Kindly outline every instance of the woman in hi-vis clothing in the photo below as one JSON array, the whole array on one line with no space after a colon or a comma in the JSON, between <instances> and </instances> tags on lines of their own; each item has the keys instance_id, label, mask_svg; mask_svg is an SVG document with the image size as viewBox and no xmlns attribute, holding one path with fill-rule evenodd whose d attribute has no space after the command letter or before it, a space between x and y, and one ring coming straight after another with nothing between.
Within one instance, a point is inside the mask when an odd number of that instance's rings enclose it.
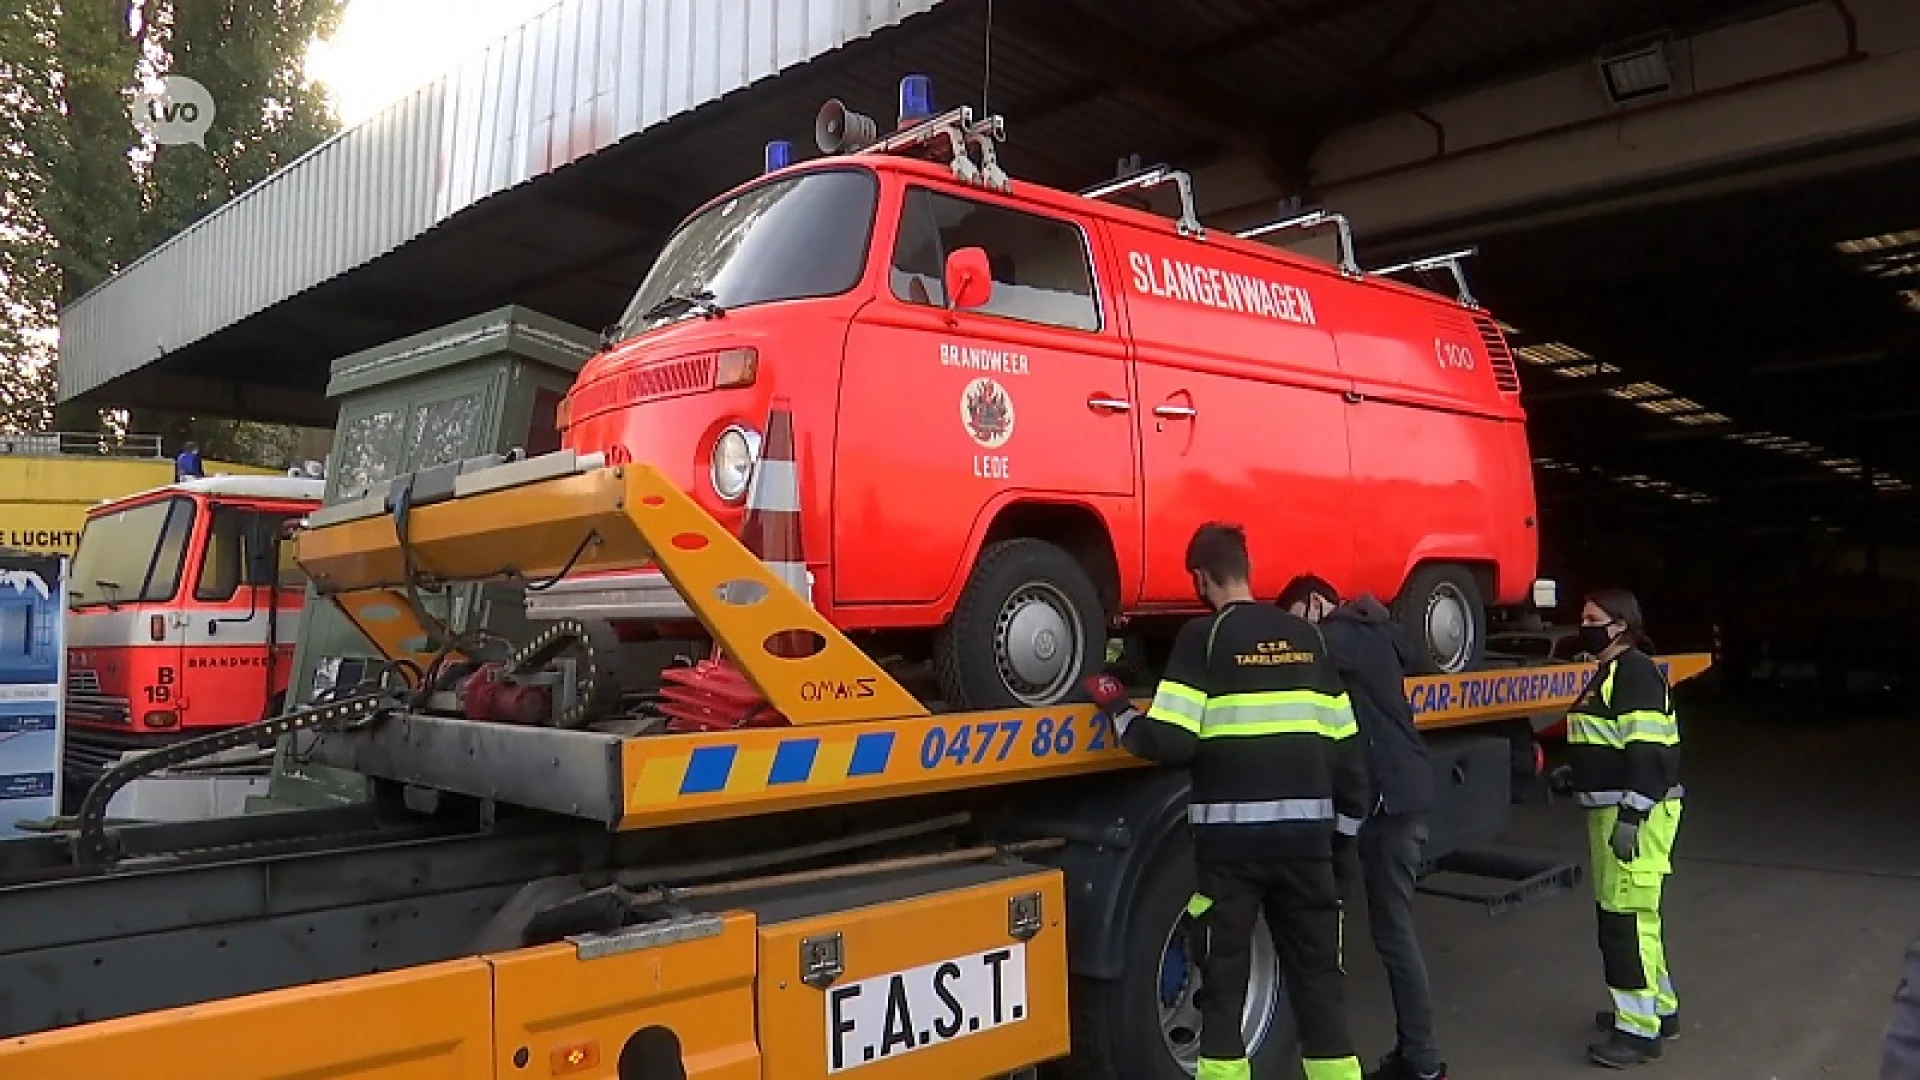
<instances>
[{"instance_id":1,"label":"woman in hi-vis clothing","mask_svg":"<svg viewBox=\"0 0 1920 1080\"><path fill-rule=\"evenodd\" d=\"M1588 1048L1595 1064L1618 1068L1642 1064L1659 1057L1664 1043L1679 1033L1678 1001L1666 962L1660 905L1681 815L1680 734L1667 678L1646 650L1642 612L1634 595L1622 589L1602 589L1586 596L1579 629L1583 648L1597 659L1597 670L1568 714L1568 761L1577 801L1586 810L1604 975L1614 1006L1595 1018L1608 1037Z\"/></svg>"}]
</instances>

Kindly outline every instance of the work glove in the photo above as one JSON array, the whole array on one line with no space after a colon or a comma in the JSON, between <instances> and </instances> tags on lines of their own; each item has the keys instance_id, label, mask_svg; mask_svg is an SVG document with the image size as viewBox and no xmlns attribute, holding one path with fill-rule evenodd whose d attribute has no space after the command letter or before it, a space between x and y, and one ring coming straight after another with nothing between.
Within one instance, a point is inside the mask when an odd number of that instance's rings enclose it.
<instances>
[{"instance_id":1,"label":"work glove","mask_svg":"<svg viewBox=\"0 0 1920 1080\"><path fill-rule=\"evenodd\" d=\"M1089 695L1098 709L1112 720L1116 737L1124 737L1128 726L1140 715L1127 693L1124 685L1111 674L1102 673L1084 679L1081 686Z\"/></svg>"},{"instance_id":2,"label":"work glove","mask_svg":"<svg viewBox=\"0 0 1920 1080\"><path fill-rule=\"evenodd\" d=\"M1639 857L1639 843L1640 823L1622 818L1617 820L1610 837L1610 845L1615 857L1623 863L1632 862Z\"/></svg>"}]
</instances>

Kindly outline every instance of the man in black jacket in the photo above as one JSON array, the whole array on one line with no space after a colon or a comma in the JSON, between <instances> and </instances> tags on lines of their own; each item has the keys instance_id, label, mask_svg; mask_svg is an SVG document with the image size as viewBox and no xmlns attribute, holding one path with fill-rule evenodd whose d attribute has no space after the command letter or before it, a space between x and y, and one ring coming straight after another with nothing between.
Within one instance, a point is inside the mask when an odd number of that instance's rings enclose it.
<instances>
[{"instance_id":1,"label":"man in black jacket","mask_svg":"<svg viewBox=\"0 0 1920 1080\"><path fill-rule=\"evenodd\" d=\"M1240 528L1211 522L1195 531L1185 557L1197 594L1216 614L1190 621L1179 633L1150 707L1140 714L1117 679L1103 674L1086 681L1091 697L1112 720L1121 745L1136 756L1190 770L1189 808L1197 887L1187 909L1199 931L1201 1035L1196 1080L1254 1080L1242 1023L1257 921L1264 911L1279 957L1297 1024L1305 1080L1364 1080L1347 1025L1341 952L1342 910L1332 861L1333 837L1357 833L1367 810L1367 783L1352 706L1312 626L1298 617L1255 601L1250 589L1250 560Z\"/></svg>"},{"instance_id":2,"label":"man in black jacket","mask_svg":"<svg viewBox=\"0 0 1920 1080\"><path fill-rule=\"evenodd\" d=\"M1384 605L1366 593L1344 605L1329 582L1304 574L1286 585L1277 603L1319 627L1348 693L1365 743L1374 796L1371 811L1359 834L1359 853L1372 938L1386 968L1396 1015L1396 1045L1368 1080L1445 1080L1447 1073L1434 1036L1432 995L1412 911L1417 872L1428 833L1427 816L1434 802L1432 775L1424 742L1416 728L1403 685L1411 652Z\"/></svg>"}]
</instances>

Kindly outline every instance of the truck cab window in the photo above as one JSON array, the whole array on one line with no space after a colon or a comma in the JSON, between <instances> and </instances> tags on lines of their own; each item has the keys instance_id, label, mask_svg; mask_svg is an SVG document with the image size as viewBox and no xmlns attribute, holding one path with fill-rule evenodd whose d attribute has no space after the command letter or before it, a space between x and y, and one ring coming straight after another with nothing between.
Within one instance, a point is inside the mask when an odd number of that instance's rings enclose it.
<instances>
[{"instance_id":1,"label":"truck cab window","mask_svg":"<svg viewBox=\"0 0 1920 1080\"><path fill-rule=\"evenodd\" d=\"M976 246L986 250L994 281L992 298L979 311L997 316L1071 329L1097 331L1101 324L1084 231L1071 223L937 193L914 187L907 192L890 271L891 291L896 298L909 304L945 307L944 270L946 254L960 247Z\"/></svg>"},{"instance_id":2,"label":"truck cab window","mask_svg":"<svg viewBox=\"0 0 1920 1080\"><path fill-rule=\"evenodd\" d=\"M248 527L254 515L250 512L228 507L214 507L211 513L210 523L194 593L196 600L208 602L219 602L231 599L237 590L247 558L246 547Z\"/></svg>"},{"instance_id":3,"label":"truck cab window","mask_svg":"<svg viewBox=\"0 0 1920 1080\"><path fill-rule=\"evenodd\" d=\"M80 608L172 600L177 588L194 516L194 506L190 499L178 497L146 503L88 520L69 576L70 606Z\"/></svg>"},{"instance_id":4,"label":"truck cab window","mask_svg":"<svg viewBox=\"0 0 1920 1080\"><path fill-rule=\"evenodd\" d=\"M303 589L307 579L292 560L292 545L277 540L286 523L299 515L217 506L212 512L208 536L195 589L195 599L205 602L220 602L232 599L241 583L256 589L276 584L283 589Z\"/></svg>"}]
</instances>

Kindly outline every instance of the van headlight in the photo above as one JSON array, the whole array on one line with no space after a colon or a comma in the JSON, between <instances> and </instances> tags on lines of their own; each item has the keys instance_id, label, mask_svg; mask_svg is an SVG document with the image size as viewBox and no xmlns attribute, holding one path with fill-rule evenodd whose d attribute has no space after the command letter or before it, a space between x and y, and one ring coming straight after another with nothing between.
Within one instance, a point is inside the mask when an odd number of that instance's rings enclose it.
<instances>
[{"instance_id":1,"label":"van headlight","mask_svg":"<svg viewBox=\"0 0 1920 1080\"><path fill-rule=\"evenodd\" d=\"M730 502L739 500L746 494L762 437L750 429L735 425L725 429L714 442L711 458L711 482L715 491L722 499Z\"/></svg>"}]
</instances>

